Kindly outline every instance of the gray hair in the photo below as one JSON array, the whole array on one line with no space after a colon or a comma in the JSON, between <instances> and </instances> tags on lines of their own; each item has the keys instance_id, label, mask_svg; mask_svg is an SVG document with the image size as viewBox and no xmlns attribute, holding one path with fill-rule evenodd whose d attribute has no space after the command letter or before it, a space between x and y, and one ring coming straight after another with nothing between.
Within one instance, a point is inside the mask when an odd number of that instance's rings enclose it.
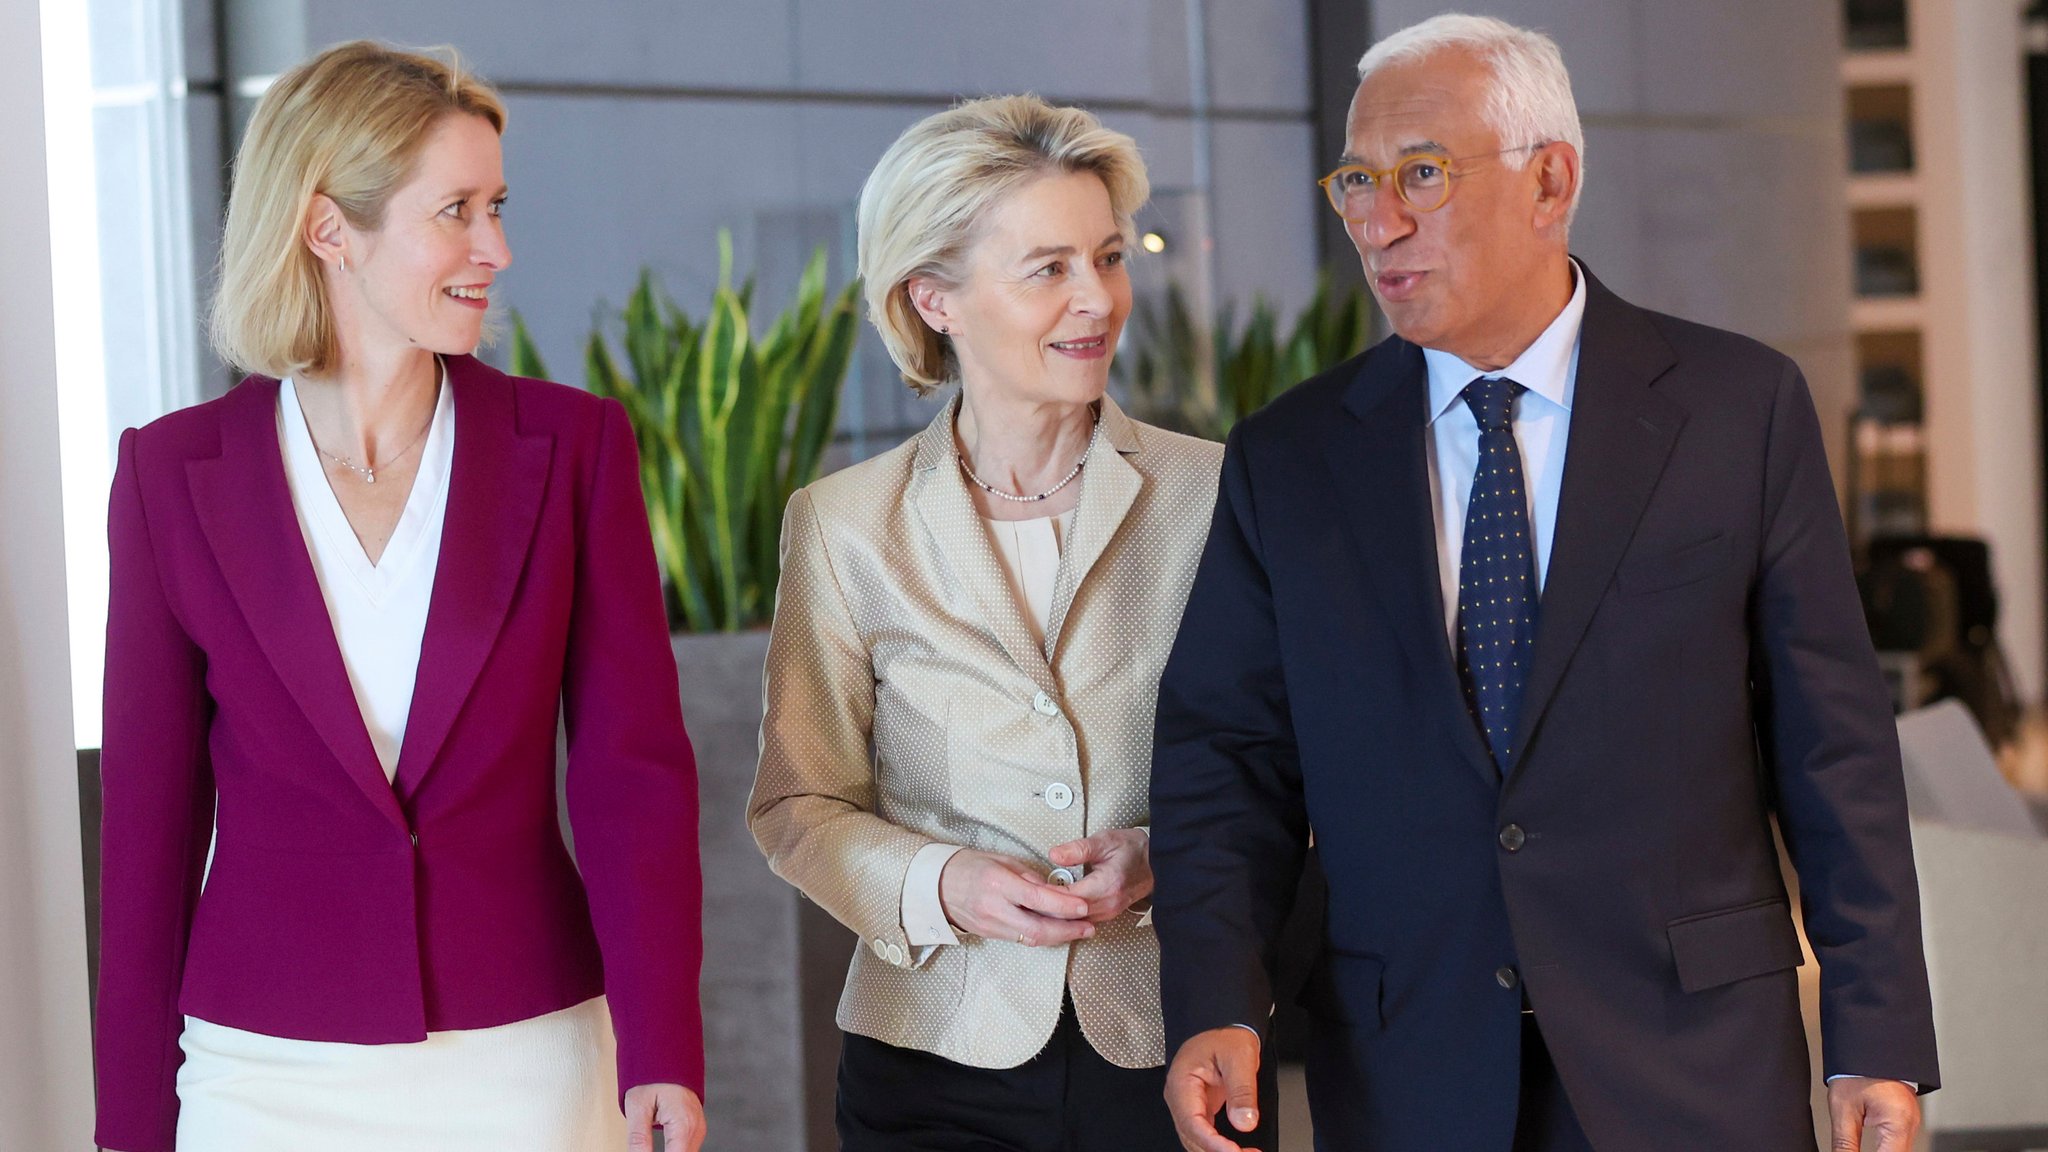
<instances>
[{"instance_id":1,"label":"gray hair","mask_svg":"<svg viewBox=\"0 0 2048 1152\"><path fill-rule=\"evenodd\" d=\"M1471 51L1490 68L1493 81L1481 115L1505 147L1523 149L1502 155L1502 162L1514 170L1526 167L1531 146L1554 142L1569 143L1580 157L1580 183L1566 212L1566 226L1575 214L1583 179L1584 137L1569 79L1557 42L1541 32L1522 28L1491 17L1451 13L1439 15L1399 30L1374 44L1357 64L1361 83L1387 66L1419 60L1449 48Z\"/></svg>"}]
</instances>

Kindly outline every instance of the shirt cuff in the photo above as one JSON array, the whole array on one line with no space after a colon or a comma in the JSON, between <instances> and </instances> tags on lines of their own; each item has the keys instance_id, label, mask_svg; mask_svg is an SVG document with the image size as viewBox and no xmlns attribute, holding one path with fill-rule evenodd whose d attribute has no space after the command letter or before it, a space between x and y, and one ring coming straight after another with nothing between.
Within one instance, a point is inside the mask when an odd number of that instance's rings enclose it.
<instances>
[{"instance_id":1,"label":"shirt cuff","mask_svg":"<svg viewBox=\"0 0 2048 1152\"><path fill-rule=\"evenodd\" d=\"M1849 1078L1880 1079L1895 1079L1886 1077L1862 1077L1852 1073L1843 1073L1826 1076L1825 1083L1831 1083L1838 1079ZM1905 1084L1915 1092L1919 1093L1920 1085L1916 1082L1905 1080L1895 1080L1894 1082Z\"/></svg>"},{"instance_id":2,"label":"shirt cuff","mask_svg":"<svg viewBox=\"0 0 2048 1152\"><path fill-rule=\"evenodd\" d=\"M940 895L940 878L945 865L962 846L934 843L921 848L914 856L906 872L901 899L901 922L911 945L921 947L959 944L959 940L945 916Z\"/></svg>"},{"instance_id":3,"label":"shirt cuff","mask_svg":"<svg viewBox=\"0 0 2048 1152\"><path fill-rule=\"evenodd\" d=\"M1151 926L1153 922L1153 908L1151 903L1148 899L1141 913L1135 906L1130 910L1139 914L1139 918L1136 927L1143 928ZM1136 826L1134 829L1144 834L1149 844L1150 834L1149 826Z\"/></svg>"}]
</instances>

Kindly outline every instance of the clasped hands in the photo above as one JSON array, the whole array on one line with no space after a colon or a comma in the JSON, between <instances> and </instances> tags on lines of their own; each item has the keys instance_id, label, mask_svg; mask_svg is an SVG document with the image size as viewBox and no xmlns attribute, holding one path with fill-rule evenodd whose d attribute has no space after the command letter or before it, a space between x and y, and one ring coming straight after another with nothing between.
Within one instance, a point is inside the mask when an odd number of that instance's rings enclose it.
<instances>
[{"instance_id":1,"label":"clasped hands","mask_svg":"<svg viewBox=\"0 0 2048 1152\"><path fill-rule=\"evenodd\" d=\"M954 853L940 873L940 902L949 922L959 931L993 940L1004 940L1029 946L1059 945L1091 937L1099 924L1113 920L1150 895L1153 888L1147 833L1134 829L1118 829L1061 844L1050 850L1049 860L1059 867L1085 866L1083 877L1069 886L1053 882L1037 866L1011 857L967 849Z\"/></svg>"}]
</instances>

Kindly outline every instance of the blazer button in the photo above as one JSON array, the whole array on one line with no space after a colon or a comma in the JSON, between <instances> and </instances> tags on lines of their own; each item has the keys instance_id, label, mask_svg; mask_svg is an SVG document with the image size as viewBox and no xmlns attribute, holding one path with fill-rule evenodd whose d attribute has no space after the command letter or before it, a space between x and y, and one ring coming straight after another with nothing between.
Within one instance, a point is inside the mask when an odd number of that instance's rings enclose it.
<instances>
[{"instance_id":1,"label":"blazer button","mask_svg":"<svg viewBox=\"0 0 2048 1152\"><path fill-rule=\"evenodd\" d=\"M1049 694L1041 690L1033 698L1032 705L1035 711L1046 717L1057 717L1060 712L1058 705Z\"/></svg>"},{"instance_id":2,"label":"blazer button","mask_svg":"<svg viewBox=\"0 0 2048 1152\"><path fill-rule=\"evenodd\" d=\"M1049 808L1056 811L1064 811L1072 805L1074 798L1073 790L1064 783L1055 782L1048 785L1043 792L1043 800Z\"/></svg>"},{"instance_id":3,"label":"blazer button","mask_svg":"<svg viewBox=\"0 0 2048 1152\"><path fill-rule=\"evenodd\" d=\"M1494 976L1497 983L1502 989L1512 990L1519 985L1519 976L1515 969L1509 966L1504 966L1496 970Z\"/></svg>"},{"instance_id":4,"label":"blazer button","mask_svg":"<svg viewBox=\"0 0 2048 1152\"><path fill-rule=\"evenodd\" d=\"M413 847L417 848L419 844L419 834L415 831L410 834L411 842Z\"/></svg>"},{"instance_id":5,"label":"blazer button","mask_svg":"<svg viewBox=\"0 0 2048 1152\"><path fill-rule=\"evenodd\" d=\"M904 963L905 953L899 945L891 943L887 948L887 958L891 964L900 966Z\"/></svg>"},{"instance_id":6,"label":"blazer button","mask_svg":"<svg viewBox=\"0 0 2048 1152\"><path fill-rule=\"evenodd\" d=\"M887 960L888 958L889 946L888 941L878 938L872 941L872 948L875 954L880 958Z\"/></svg>"},{"instance_id":7,"label":"blazer button","mask_svg":"<svg viewBox=\"0 0 2048 1152\"><path fill-rule=\"evenodd\" d=\"M1498 841L1503 849L1511 853L1515 853L1522 849L1526 841L1526 835L1523 829L1517 824L1510 823L1499 832Z\"/></svg>"}]
</instances>

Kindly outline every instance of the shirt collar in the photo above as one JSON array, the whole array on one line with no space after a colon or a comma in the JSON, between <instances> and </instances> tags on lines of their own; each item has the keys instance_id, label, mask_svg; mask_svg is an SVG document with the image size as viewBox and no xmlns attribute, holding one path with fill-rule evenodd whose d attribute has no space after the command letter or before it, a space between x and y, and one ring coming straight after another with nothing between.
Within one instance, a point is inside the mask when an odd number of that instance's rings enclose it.
<instances>
[{"instance_id":1,"label":"shirt collar","mask_svg":"<svg viewBox=\"0 0 2048 1152\"><path fill-rule=\"evenodd\" d=\"M1434 422L1459 400L1465 387L1480 376L1507 377L1568 412L1574 396L1581 330L1586 302L1586 273L1572 260L1575 288L1565 307L1535 341L1506 368L1493 372L1482 371L1449 352L1425 348L1423 352L1427 367L1430 423Z\"/></svg>"}]
</instances>

